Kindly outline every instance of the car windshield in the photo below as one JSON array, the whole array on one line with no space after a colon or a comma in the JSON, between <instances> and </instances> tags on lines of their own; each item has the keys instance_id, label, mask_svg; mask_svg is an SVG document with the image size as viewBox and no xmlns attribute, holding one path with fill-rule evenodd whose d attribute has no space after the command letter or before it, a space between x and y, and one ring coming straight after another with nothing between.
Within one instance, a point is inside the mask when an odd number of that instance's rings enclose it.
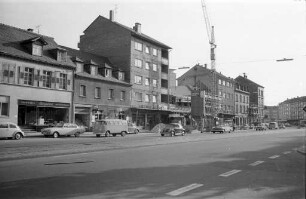
<instances>
[{"instance_id":1,"label":"car windshield","mask_svg":"<svg viewBox=\"0 0 306 199\"><path fill-rule=\"evenodd\" d=\"M64 125L64 123L57 123L55 127L63 127Z\"/></svg>"}]
</instances>

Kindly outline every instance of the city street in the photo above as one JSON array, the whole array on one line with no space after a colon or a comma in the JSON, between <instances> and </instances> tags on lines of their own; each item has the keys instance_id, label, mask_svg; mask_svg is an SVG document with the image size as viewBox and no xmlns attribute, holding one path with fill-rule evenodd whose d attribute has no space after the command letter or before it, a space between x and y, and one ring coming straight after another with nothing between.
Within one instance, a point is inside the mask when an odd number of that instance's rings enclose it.
<instances>
[{"instance_id":1,"label":"city street","mask_svg":"<svg viewBox=\"0 0 306 199\"><path fill-rule=\"evenodd\" d=\"M305 197L305 154L298 153L297 149L305 144L305 129L286 129L261 132L251 131L228 134L204 134L196 133L187 135L183 137L161 137L157 134L147 134L129 135L125 137L96 138L91 135L84 135L79 138L62 138L58 139L46 138L27 138L20 141L8 140L0 140L1 145L0 180L0 198L236 198L254 198L285 199L292 198L297 199ZM4 155L10 150L15 150L19 155ZM60 148L55 153L45 151ZM33 155L24 155L33 151Z\"/></svg>"}]
</instances>

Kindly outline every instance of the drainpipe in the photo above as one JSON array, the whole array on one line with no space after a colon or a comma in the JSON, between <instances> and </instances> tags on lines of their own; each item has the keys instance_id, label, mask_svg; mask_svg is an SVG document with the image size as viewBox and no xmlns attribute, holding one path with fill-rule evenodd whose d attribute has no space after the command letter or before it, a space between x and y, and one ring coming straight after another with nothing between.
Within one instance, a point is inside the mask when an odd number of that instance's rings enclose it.
<instances>
[{"instance_id":1,"label":"drainpipe","mask_svg":"<svg viewBox=\"0 0 306 199\"><path fill-rule=\"evenodd\" d=\"M74 90L75 86L75 72L76 71L72 70L72 84L71 89L72 87L71 93L71 97L72 95L71 100L71 122L74 123L75 123L75 119L74 114L75 110L74 103L74 92L75 88Z\"/></svg>"}]
</instances>

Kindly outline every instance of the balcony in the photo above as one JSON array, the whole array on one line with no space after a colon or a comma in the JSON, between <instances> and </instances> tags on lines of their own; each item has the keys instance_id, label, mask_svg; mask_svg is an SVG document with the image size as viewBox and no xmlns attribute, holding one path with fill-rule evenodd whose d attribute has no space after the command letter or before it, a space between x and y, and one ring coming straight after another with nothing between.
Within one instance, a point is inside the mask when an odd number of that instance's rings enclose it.
<instances>
[{"instance_id":1,"label":"balcony","mask_svg":"<svg viewBox=\"0 0 306 199\"><path fill-rule=\"evenodd\" d=\"M163 65L169 65L169 61L168 58L166 58L162 57L161 60Z\"/></svg>"},{"instance_id":2,"label":"balcony","mask_svg":"<svg viewBox=\"0 0 306 199\"><path fill-rule=\"evenodd\" d=\"M160 92L161 90L161 94L169 95L168 94L168 89L166 88L161 87Z\"/></svg>"}]
</instances>

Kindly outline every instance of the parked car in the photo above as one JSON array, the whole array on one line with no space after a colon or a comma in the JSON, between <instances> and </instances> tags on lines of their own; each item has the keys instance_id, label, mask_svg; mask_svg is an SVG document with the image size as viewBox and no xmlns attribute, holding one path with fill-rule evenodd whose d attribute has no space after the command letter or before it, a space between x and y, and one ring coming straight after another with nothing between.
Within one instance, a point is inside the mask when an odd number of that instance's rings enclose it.
<instances>
[{"instance_id":1,"label":"parked car","mask_svg":"<svg viewBox=\"0 0 306 199\"><path fill-rule=\"evenodd\" d=\"M69 123L59 123L55 125L57 126L42 129L41 132L45 137L51 136L55 138L57 138L60 136L69 136L74 135L75 137L79 137L81 134L85 132L85 128L83 127L78 126L77 124Z\"/></svg>"},{"instance_id":2,"label":"parked car","mask_svg":"<svg viewBox=\"0 0 306 199\"><path fill-rule=\"evenodd\" d=\"M172 124L167 124L163 130L161 132L161 136L163 136L168 135L172 137L173 136L180 135L184 136L185 134L185 130L181 124L179 123L170 123Z\"/></svg>"},{"instance_id":3,"label":"parked car","mask_svg":"<svg viewBox=\"0 0 306 199\"><path fill-rule=\"evenodd\" d=\"M270 122L269 125L269 129L279 129L278 123L276 122Z\"/></svg>"},{"instance_id":4,"label":"parked car","mask_svg":"<svg viewBox=\"0 0 306 199\"><path fill-rule=\"evenodd\" d=\"M139 127L138 127L133 123L128 123L128 133L132 133L137 134L140 132Z\"/></svg>"},{"instance_id":5,"label":"parked car","mask_svg":"<svg viewBox=\"0 0 306 199\"><path fill-rule=\"evenodd\" d=\"M259 124L261 125L257 125L255 128L256 131L262 131L267 130L267 126L263 124Z\"/></svg>"},{"instance_id":6,"label":"parked car","mask_svg":"<svg viewBox=\"0 0 306 199\"><path fill-rule=\"evenodd\" d=\"M231 133L232 130L233 132L233 127L229 126L224 126L226 125L222 126L216 126L212 128L211 132L215 133L216 132L222 133L226 132Z\"/></svg>"},{"instance_id":7,"label":"parked car","mask_svg":"<svg viewBox=\"0 0 306 199\"><path fill-rule=\"evenodd\" d=\"M14 123L8 122L0 122L0 138L12 138L18 140L24 137L25 135L23 131L21 130L19 126Z\"/></svg>"},{"instance_id":8,"label":"parked car","mask_svg":"<svg viewBox=\"0 0 306 199\"><path fill-rule=\"evenodd\" d=\"M285 129L286 128L284 124L279 124L279 129Z\"/></svg>"},{"instance_id":9,"label":"parked car","mask_svg":"<svg viewBox=\"0 0 306 199\"><path fill-rule=\"evenodd\" d=\"M128 123L126 120L116 119L103 119L101 120L97 120L93 125L93 133L97 136L95 137L99 137L102 135L106 136L104 137L108 137L111 135L115 137L115 136L120 135L123 137L124 136L128 133Z\"/></svg>"}]
</instances>

